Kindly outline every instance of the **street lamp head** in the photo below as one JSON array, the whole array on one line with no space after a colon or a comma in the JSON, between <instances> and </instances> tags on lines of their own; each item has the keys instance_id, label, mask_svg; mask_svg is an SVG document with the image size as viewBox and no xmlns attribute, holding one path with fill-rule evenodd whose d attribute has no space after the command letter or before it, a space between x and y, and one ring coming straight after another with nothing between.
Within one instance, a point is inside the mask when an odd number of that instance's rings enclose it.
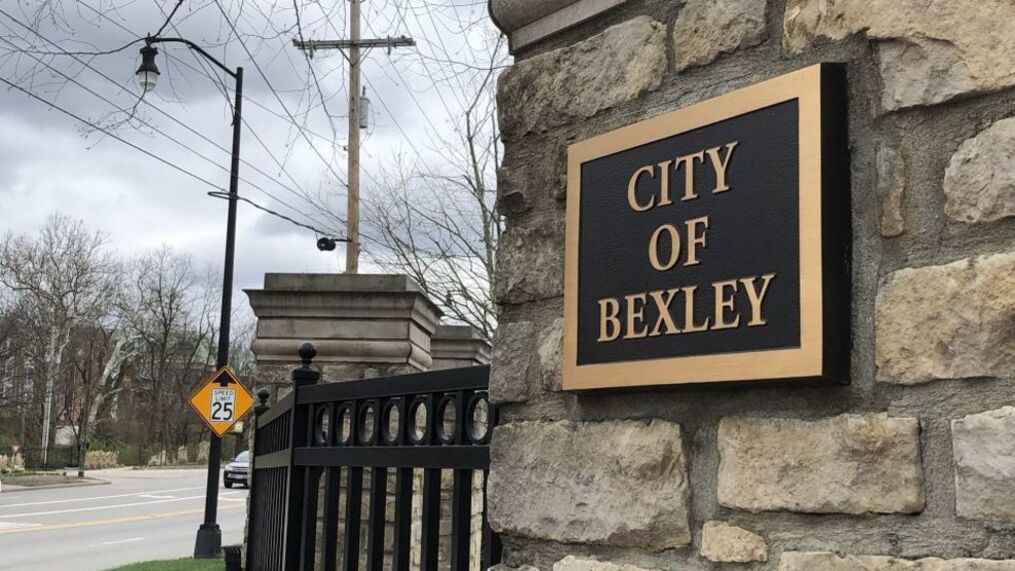
<instances>
[{"instance_id":1,"label":"street lamp head","mask_svg":"<svg viewBox=\"0 0 1015 571\"><path fill-rule=\"evenodd\" d=\"M136 73L136 79L142 91L146 93L153 90L157 83L160 73L157 67L155 60L158 50L150 44L146 44L140 51L142 58L142 62Z\"/></svg>"}]
</instances>

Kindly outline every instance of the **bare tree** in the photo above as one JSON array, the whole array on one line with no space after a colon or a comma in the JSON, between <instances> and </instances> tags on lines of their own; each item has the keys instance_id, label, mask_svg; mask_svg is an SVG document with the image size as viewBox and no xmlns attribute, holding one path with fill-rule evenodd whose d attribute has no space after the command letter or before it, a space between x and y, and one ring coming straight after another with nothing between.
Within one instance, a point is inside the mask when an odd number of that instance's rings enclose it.
<instances>
[{"instance_id":1,"label":"bare tree","mask_svg":"<svg viewBox=\"0 0 1015 571\"><path fill-rule=\"evenodd\" d=\"M152 436L162 450L184 443L194 420L184 405L192 390L213 364L217 305L214 275L201 275L195 270L189 257L174 253L170 248L162 248L135 261L131 266L132 286L126 302L132 308L130 328L138 343L138 358L135 362L135 398L140 397L153 410L145 422L148 434Z\"/></svg>"},{"instance_id":2,"label":"bare tree","mask_svg":"<svg viewBox=\"0 0 1015 571\"><path fill-rule=\"evenodd\" d=\"M34 320L44 332L44 349L40 374L44 380L42 432L41 443L43 463L46 463L50 440L54 387L61 373L64 354L75 326L99 319L110 303L109 293L116 273L116 262L105 249L106 237L102 232L89 233L82 221L59 215L51 215L37 237L8 233L0 244L0 282L28 308Z\"/></svg>"},{"instance_id":3,"label":"bare tree","mask_svg":"<svg viewBox=\"0 0 1015 571\"><path fill-rule=\"evenodd\" d=\"M138 345L130 329L125 327L118 314L113 314L107 319L92 326L79 328L72 343L73 364L78 382L72 387L69 402L72 398L77 414L68 419L75 423L75 436L77 441L79 477L83 477L86 453L89 443L89 431L93 429L100 409L107 400L123 390L122 380L126 363L135 353Z\"/></svg>"},{"instance_id":4,"label":"bare tree","mask_svg":"<svg viewBox=\"0 0 1015 571\"><path fill-rule=\"evenodd\" d=\"M503 222L496 205L496 171L500 163L500 141L495 116L495 79L505 60L504 37L492 31L480 51L472 53L474 60L459 61L446 54L442 59L421 55L421 67L437 89L446 90L456 96L442 99L450 128L437 128L431 123L428 158L417 156L410 162L400 155L381 177L375 177L365 208L366 228L363 237L367 254L373 262L386 270L409 274L452 320L473 326L489 340L496 326L497 309L492 296L495 278L496 250L503 228Z\"/></svg>"}]
</instances>

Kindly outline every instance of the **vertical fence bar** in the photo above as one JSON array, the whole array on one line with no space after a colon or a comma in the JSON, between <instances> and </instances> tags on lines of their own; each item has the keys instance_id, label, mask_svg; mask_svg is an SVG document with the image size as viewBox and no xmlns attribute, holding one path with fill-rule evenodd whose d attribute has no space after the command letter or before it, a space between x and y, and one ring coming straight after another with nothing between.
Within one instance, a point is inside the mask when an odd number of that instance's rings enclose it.
<instances>
[{"instance_id":1,"label":"vertical fence bar","mask_svg":"<svg viewBox=\"0 0 1015 571\"><path fill-rule=\"evenodd\" d=\"M383 571L385 529L386 525L385 518L387 494L387 469L383 467L376 467L371 470L371 483L368 544L367 548L367 570L372 571Z\"/></svg>"},{"instance_id":2,"label":"vertical fence bar","mask_svg":"<svg viewBox=\"0 0 1015 571\"><path fill-rule=\"evenodd\" d=\"M441 492L441 469L424 469L422 495L422 538L421 542L422 560L421 571L437 571L439 560L440 516Z\"/></svg>"},{"instance_id":3,"label":"vertical fence bar","mask_svg":"<svg viewBox=\"0 0 1015 571\"><path fill-rule=\"evenodd\" d=\"M272 546L274 549L272 555L275 562L272 568L274 570L280 570L284 569L284 562L286 503L286 490L289 472L287 467L279 470L275 479L277 504L276 502L276 516L274 519L274 539Z\"/></svg>"},{"instance_id":4,"label":"vertical fence bar","mask_svg":"<svg viewBox=\"0 0 1015 571\"><path fill-rule=\"evenodd\" d=\"M313 571L318 568L315 565L317 529L317 521L320 480L323 469L318 467L305 468L305 482L302 533L302 540L301 571Z\"/></svg>"},{"instance_id":5,"label":"vertical fence bar","mask_svg":"<svg viewBox=\"0 0 1015 571\"><path fill-rule=\"evenodd\" d=\"M343 571L357 571L359 567L360 535L361 519L363 467L350 467L348 471L348 480L346 495L346 507L344 536L343 563Z\"/></svg>"},{"instance_id":6,"label":"vertical fence bar","mask_svg":"<svg viewBox=\"0 0 1015 571\"><path fill-rule=\"evenodd\" d=\"M258 418L270 408L267 402L271 392L263 388L256 392L259 402L254 409L255 416L254 420L253 443L250 455L250 462L248 470L249 484L248 512L247 517L249 523L247 533L246 560L248 569L252 567L252 563L258 560L255 554L257 546L263 543L262 534L258 532L259 515L261 499L266 493L257 486L256 456L258 449L258 442L259 432L257 424Z\"/></svg>"},{"instance_id":7,"label":"vertical fence bar","mask_svg":"<svg viewBox=\"0 0 1015 571\"><path fill-rule=\"evenodd\" d=\"M472 514L472 469L455 469L454 474L452 496L452 532L451 555L451 571L468 571L470 559L471 524Z\"/></svg>"},{"instance_id":8,"label":"vertical fence bar","mask_svg":"<svg viewBox=\"0 0 1015 571\"><path fill-rule=\"evenodd\" d=\"M395 496L395 514L393 548L394 553L393 562L393 571L409 571L411 558L412 491L413 485L413 468L398 468L396 473Z\"/></svg>"},{"instance_id":9,"label":"vertical fence bar","mask_svg":"<svg viewBox=\"0 0 1015 571\"><path fill-rule=\"evenodd\" d=\"M301 568L303 541L302 527L305 522L302 516L307 492L305 478L307 468L295 464L295 448L307 446L311 435L310 426L312 418L310 405L299 405L299 396L302 387L316 384L321 374L311 368L312 359L316 354L316 349L311 343L304 343L299 350L302 366L292 371L293 395L290 428L290 458L286 489L286 514L284 538L284 567L287 571Z\"/></svg>"},{"instance_id":10,"label":"vertical fence bar","mask_svg":"<svg viewBox=\"0 0 1015 571\"><path fill-rule=\"evenodd\" d=\"M330 467L326 469L325 482L325 503L323 527L322 566L323 571L335 571L337 558L338 536L338 509L341 467Z\"/></svg>"}]
</instances>

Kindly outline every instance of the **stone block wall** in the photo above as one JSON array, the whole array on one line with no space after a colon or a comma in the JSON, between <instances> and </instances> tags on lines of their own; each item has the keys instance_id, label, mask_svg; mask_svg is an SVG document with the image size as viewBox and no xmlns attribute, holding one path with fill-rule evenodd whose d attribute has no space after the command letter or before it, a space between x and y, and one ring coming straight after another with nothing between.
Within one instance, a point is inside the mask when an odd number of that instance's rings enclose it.
<instances>
[{"instance_id":1,"label":"stone block wall","mask_svg":"<svg viewBox=\"0 0 1015 571\"><path fill-rule=\"evenodd\" d=\"M492 525L503 537L505 567L612 571L738 569L797 571L920 571L1015 570L1015 31L1015 2L1002 0L627 0L574 26L519 49L499 80L499 111L505 151L497 192L508 227L499 248L496 296L502 310L492 356L491 395L500 407L500 424L494 432L489 504ZM851 379L849 386L680 390L580 395L560 392L566 145L818 62L846 62L848 78L853 250ZM495 15L537 8L541 3L492 0Z\"/></svg>"}]
</instances>

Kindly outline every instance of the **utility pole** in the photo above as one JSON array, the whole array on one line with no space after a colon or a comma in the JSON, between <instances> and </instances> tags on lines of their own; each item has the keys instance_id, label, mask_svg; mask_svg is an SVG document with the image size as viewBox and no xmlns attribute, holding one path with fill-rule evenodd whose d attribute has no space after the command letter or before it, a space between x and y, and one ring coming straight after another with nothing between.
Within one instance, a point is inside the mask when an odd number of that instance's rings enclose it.
<instances>
[{"instance_id":1,"label":"utility pole","mask_svg":"<svg viewBox=\"0 0 1015 571\"><path fill-rule=\"evenodd\" d=\"M358 261L360 245L359 236L359 199L360 157L361 95L360 48L358 43L360 39L360 0L350 0L350 39L352 43L349 50L350 67L348 125L348 164L347 229L349 240L346 249L346 273L353 274L358 273Z\"/></svg>"},{"instance_id":2,"label":"utility pole","mask_svg":"<svg viewBox=\"0 0 1015 571\"><path fill-rule=\"evenodd\" d=\"M358 274L358 261L360 248L359 227L360 153L361 106L361 48L383 47L390 50L395 47L411 46L415 45L414 39L407 37L376 39L360 39L360 0L350 0L350 38L346 40L293 40L293 45L299 49L307 51L312 55L315 50L340 49L348 49L348 59L350 66L349 97L348 150L347 236L345 272L351 274Z\"/></svg>"}]
</instances>

